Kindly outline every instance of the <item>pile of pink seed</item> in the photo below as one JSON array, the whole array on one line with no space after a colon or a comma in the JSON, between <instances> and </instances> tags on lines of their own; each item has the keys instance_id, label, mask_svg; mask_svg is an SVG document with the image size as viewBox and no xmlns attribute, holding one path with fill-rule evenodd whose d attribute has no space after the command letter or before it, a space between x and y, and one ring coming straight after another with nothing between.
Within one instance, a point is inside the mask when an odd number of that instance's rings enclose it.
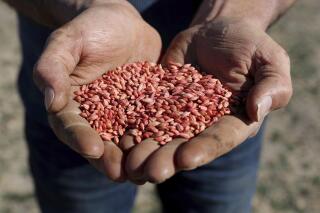
<instances>
[{"instance_id":1,"label":"pile of pink seed","mask_svg":"<svg viewBox=\"0 0 320 213\"><path fill-rule=\"evenodd\" d=\"M229 103L232 93L224 88L219 80L215 79L212 75L202 74L195 68L188 64L183 65L179 64L173 64L167 67L147 62L135 62L137 63L127 64L105 73L102 77L87 85L81 86L79 90L75 92L75 100L80 103L81 116L87 119L90 124L100 135L103 140L118 143L121 136L127 131L134 136L136 142L138 143L147 138L152 138L163 145L175 138L179 137L190 139L217 121L219 117L230 113Z\"/></svg>"}]
</instances>

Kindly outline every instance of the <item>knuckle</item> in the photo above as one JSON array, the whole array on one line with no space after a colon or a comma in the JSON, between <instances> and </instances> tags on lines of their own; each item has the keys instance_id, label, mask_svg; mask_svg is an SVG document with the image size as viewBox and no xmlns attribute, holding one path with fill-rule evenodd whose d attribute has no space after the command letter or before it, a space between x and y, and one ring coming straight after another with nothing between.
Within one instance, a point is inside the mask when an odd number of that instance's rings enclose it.
<instances>
[{"instance_id":1,"label":"knuckle","mask_svg":"<svg viewBox=\"0 0 320 213\"><path fill-rule=\"evenodd\" d=\"M282 93L285 98L286 102L287 103L292 96L293 94L293 88L291 79L290 75L283 77L281 82L278 83L281 85L282 85Z\"/></svg>"},{"instance_id":2,"label":"knuckle","mask_svg":"<svg viewBox=\"0 0 320 213\"><path fill-rule=\"evenodd\" d=\"M195 29L191 28L189 28L189 29L182 31L175 37L176 42L182 42L189 41L191 39L193 34L194 34Z\"/></svg>"},{"instance_id":3,"label":"knuckle","mask_svg":"<svg viewBox=\"0 0 320 213\"><path fill-rule=\"evenodd\" d=\"M190 170L196 168L197 166L198 161L197 158L195 158L193 154L186 150L185 150L178 156L177 161L177 163L178 167L184 170Z\"/></svg>"},{"instance_id":4,"label":"knuckle","mask_svg":"<svg viewBox=\"0 0 320 213\"><path fill-rule=\"evenodd\" d=\"M183 31L181 32L176 36L176 40L179 41L183 41L187 38L188 34L187 36L187 31Z\"/></svg>"},{"instance_id":5,"label":"knuckle","mask_svg":"<svg viewBox=\"0 0 320 213\"><path fill-rule=\"evenodd\" d=\"M40 71L39 66L39 62L38 62L34 65L33 70L33 75L34 81L38 76Z\"/></svg>"},{"instance_id":6,"label":"knuckle","mask_svg":"<svg viewBox=\"0 0 320 213\"><path fill-rule=\"evenodd\" d=\"M108 174L110 175L106 175L109 179L115 182L121 183L125 181L126 180L123 176L119 175L114 175Z\"/></svg>"},{"instance_id":7,"label":"knuckle","mask_svg":"<svg viewBox=\"0 0 320 213\"><path fill-rule=\"evenodd\" d=\"M172 176L174 172L173 172L170 168L162 166L158 166L157 169L152 169L147 171L147 176L149 181L153 183L160 183L164 182L167 179Z\"/></svg>"},{"instance_id":8,"label":"knuckle","mask_svg":"<svg viewBox=\"0 0 320 213\"><path fill-rule=\"evenodd\" d=\"M248 138L254 138L257 134L259 131L259 129L255 130L250 134Z\"/></svg>"},{"instance_id":9,"label":"knuckle","mask_svg":"<svg viewBox=\"0 0 320 213\"><path fill-rule=\"evenodd\" d=\"M34 66L33 68L33 72L32 74L33 80L37 86L41 89L43 82L43 75L44 65L41 63L37 62Z\"/></svg>"},{"instance_id":10,"label":"knuckle","mask_svg":"<svg viewBox=\"0 0 320 213\"><path fill-rule=\"evenodd\" d=\"M288 83L288 85L285 91L285 92L287 96L287 97L291 97L293 93L293 89L291 81Z\"/></svg>"},{"instance_id":11,"label":"knuckle","mask_svg":"<svg viewBox=\"0 0 320 213\"><path fill-rule=\"evenodd\" d=\"M282 49L282 51L280 51L280 53L284 59L288 61L289 62L290 62L290 58L289 55L286 50Z\"/></svg>"},{"instance_id":12,"label":"knuckle","mask_svg":"<svg viewBox=\"0 0 320 213\"><path fill-rule=\"evenodd\" d=\"M279 63L284 64L288 66L290 66L290 59L289 55L285 49L284 49L279 45L278 47L280 48L276 48L275 52L275 56L277 57Z\"/></svg>"},{"instance_id":13,"label":"knuckle","mask_svg":"<svg viewBox=\"0 0 320 213\"><path fill-rule=\"evenodd\" d=\"M62 27L57 29L51 33L48 39L48 41L56 40L57 41L63 40L67 37L71 36L69 30L68 32L67 28Z\"/></svg>"},{"instance_id":14,"label":"knuckle","mask_svg":"<svg viewBox=\"0 0 320 213\"><path fill-rule=\"evenodd\" d=\"M47 64L42 60L40 59L34 66L33 70L33 74L37 76L39 76L43 74L48 68Z\"/></svg>"},{"instance_id":15,"label":"knuckle","mask_svg":"<svg viewBox=\"0 0 320 213\"><path fill-rule=\"evenodd\" d=\"M291 80L286 79L278 83L279 87L279 89L277 95L278 95L276 107L275 107L276 109L284 107L288 104L293 94L293 90L291 82Z\"/></svg>"},{"instance_id":16,"label":"knuckle","mask_svg":"<svg viewBox=\"0 0 320 213\"><path fill-rule=\"evenodd\" d=\"M148 181L152 183L158 184L164 181L165 179L165 177L163 177L155 172L153 171L149 172L148 173Z\"/></svg>"},{"instance_id":17,"label":"knuckle","mask_svg":"<svg viewBox=\"0 0 320 213\"><path fill-rule=\"evenodd\" d=\"M293 90L291 85L287 87L284 91L285 100L284 105L287 105L289 102L293 94Z\"/></svg>"},{"instance_id":18,"label":"knuckle","mask_svg":"<svg viewBox=\"0 0 320 213\"><path fill-rule=\"evenodd\" d=\"M81 155L87 158L95 159L99 159L103 154L103 147L99 144L94 144L90 147L84 147L82 151L81 149Z\"/></svg>"},{"instance_id":19,"label":"knuckle","mask_svg":"<svg viewBox=\"0 0 320 213\"><path fill-rule=\"evenodd\" d=\"M291 61L290 63L290 58L287 52L287 50L286 52L283 48L280 52L279 50L279 55L282 60L281 61L281 62L286 64L286 65L290 66Z\"/></svg>"}]
</instances>

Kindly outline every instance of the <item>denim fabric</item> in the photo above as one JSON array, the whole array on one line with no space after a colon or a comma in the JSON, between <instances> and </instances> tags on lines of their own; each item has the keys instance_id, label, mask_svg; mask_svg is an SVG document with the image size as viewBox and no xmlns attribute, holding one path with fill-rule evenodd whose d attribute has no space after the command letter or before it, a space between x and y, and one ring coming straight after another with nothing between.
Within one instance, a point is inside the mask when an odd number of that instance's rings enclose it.
<instances>
[{"instance_id":1,"label":"denim fabric","mask_svg":"<svg viewBox=\"0 0 320 213\"><path fill-rule=\"evenodd\" d=\"M181 172L177 174L167 181L157 186L158 192L163 205L164 212L171 213L181 212L186 213L247 213L251 212L251 200L254 194L256 186L256 181L261 149L261 144L263 137L263 127L254 138L249 139L230 152L226 154L206 165L191 171Z\"/></svg>"},{"instance_id":2,"label":"denim fabric","mask_svg":"<svg viewBox=\"0 0 320 213\"><path fill-rule=\"evenodd\" d=\"M43 96L33 83L32 74L32 69L42 51L46 40L51 31L34 23L26 17L19 16L19 30L23 59L18 80L19 92L25 108L25 131L29 153L30 168L35 185L36 194L42 213L97 213L108 212L122 213L129 212L132 207L137 187L129 182L120 184L111 181L91 167L86 160L70 149L58 140L49 127L43 101ZM256 175L258 166L262 139L262 130L258 135L239 146L231 152L221 157L207 165L192 171L179 173L165 183L157 185L158 192L165 212L191 212L246 213L250 212L251 199L255 190ZM144 18L160 32L165 48L169 43L171 39L180 31L186 28L192 19L200 1L166 0L131 0L132 4L139 10Z\"/></svg>"}]
</instances>

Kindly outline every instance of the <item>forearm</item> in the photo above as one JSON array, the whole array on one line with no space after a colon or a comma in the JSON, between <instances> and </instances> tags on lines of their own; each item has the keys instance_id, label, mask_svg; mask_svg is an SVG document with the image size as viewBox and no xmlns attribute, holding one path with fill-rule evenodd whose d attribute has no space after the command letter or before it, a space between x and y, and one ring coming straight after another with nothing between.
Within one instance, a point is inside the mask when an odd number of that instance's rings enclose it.
<instances>
[{"instance_id":1,"label":"forearm","mask_svg":"<svg viewBox=\"0 0 320 213\"><path fill-rule=\"evenodd\" d=\"M202 22L221 17L243 20L253 22L265 29L269 26L289 8L296 0L204 0L199 9L192 23L192 25L198 24Z\"/></svg>"},{"instance_id":2,"label":"forearm","mask_svg":"<svg viewBox=\"0 0 320 213\"><path fill-rule=\"evenodd\" d=\"M129 9L133 10L132 6L124 0L30 0L26 1L18 0L3 0L6 2L20 13L32 19L36 22L49 27L54 28L58 27L66 23L86 9L92 6L101 6L99 5L118 3L132 8Z\"/></svg>"},{"instance_id":3,"label":"forearm","mask_svg":"<svg viewBox=\"0 0 320 213\"><path fill-rule=\"evenodd\" d=\"M3 0L6 2L16 10L20 13L34 20L34 21L46 26L55 27L62 24L61 21L63 19L68 20L66 19L71 19L87 7L91 0L56 0L58 1L52 0L30 0L26 1L16 0Z\"/></svg>"}]
</instances>

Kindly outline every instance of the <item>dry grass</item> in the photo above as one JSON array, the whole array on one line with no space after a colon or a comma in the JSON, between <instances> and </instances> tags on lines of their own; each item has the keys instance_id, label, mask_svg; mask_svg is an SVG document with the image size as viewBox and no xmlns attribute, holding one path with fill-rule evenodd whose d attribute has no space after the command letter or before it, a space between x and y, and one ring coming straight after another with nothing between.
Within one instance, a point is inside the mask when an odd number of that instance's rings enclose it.
<instances>
[{"instance_id":1,"label":"dry grass","mask_svg":"<svg viewBox=\"0 0 320 213\"><path fill-rule=\"evenodd\" d=\"M285 109L273 113L269 120L263 154L257 194L254 201L255 212L268 213L315 213L320 212L320 205L319 201L320 193L320 159L318 155L320 148L320 124L318 120L320 116L320 86L320 6L318 0L311 0L307 1L300 1L284 18L271 29L272 36L288 50L292 60L292 71L295 93L289 106ZM32 190L32 184L27 167L27 155L23 139L22 123L23 113L15 88L16 76L20 61L20 53L16 31L16 21L14 12L0 2L0 39L1 43L0 62L1 71L0 86L0 148L1 152L0 159L0 213L38 212ZM151 184L142 187L137 199L137 203L134 212L144 213L158 212L159 205L153 193L153 188Z\"/></svg>"}]
</instances>

